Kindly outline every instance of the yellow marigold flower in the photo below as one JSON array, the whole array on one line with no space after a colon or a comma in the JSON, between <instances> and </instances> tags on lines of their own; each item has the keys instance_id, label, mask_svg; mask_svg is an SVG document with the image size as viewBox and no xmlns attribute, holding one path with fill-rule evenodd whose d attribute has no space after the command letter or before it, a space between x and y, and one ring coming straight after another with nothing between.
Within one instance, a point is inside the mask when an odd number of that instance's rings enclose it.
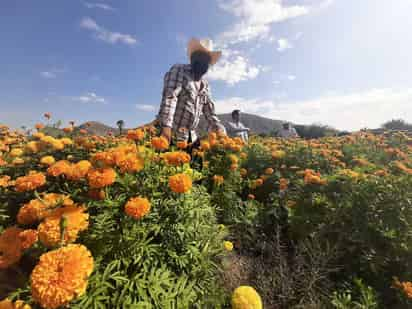
<instances>
[{"instance_id":1,"label":"yellow marigold flower","mask_svg":"<svg viewBox=\"0 0 412 309\"><path fill-rule=\"evenodd\" d=\"M41 139L46 136L45 135L43 132L36 132L33 134L33 138L34 137L38 139Z\"/></svg>"},{"instance_id":2,"label":"yellow marigold flower","mask_svg":"<svg viewBox=\"0 0 412 309\"><path fill-rule=\"evenodd\" d=\"M177 148L181 149L185 149L189 146L188 145L187 141L178 141L177 144Z\"/></svg>"},{"instance_id":3,"label":"yellow marigold flower","mask_svg":"<svg viewBox=\"0 0 412 309\"><path fill-rule=\"evenodd\" d=\"M14 226L8 228L4 230L0 236L0 269L4 269L16 263L20 260L22 253L22 248L21 241L19 237L20 232L23 230Z\"/></svg>"},{"instance_id":4,"label":"yellow marigold flower","mask_svg":"<svg viewBox=\"0 0 412 309\"><path fill-rule=\"evenodd\" d=\"M70 165L70 168L66 171L66 175L69 180L77 181L82 179L86 177L87 174L90 170L92 168L92 164L88 161L87 160L83 160L81 161L80 161L75 164Z\"/></svg>"},{"instance_id":5,"label":"yellow marigold flower","mask_svg":"<svg viewBox=\"0 0 412 309\"><path fill-rule=\"evenodd\" d=\"M88 172L87 176L90 188L102 188L110 185L114 183L116 179L116 173L114 169L110 168L102 168L98 169L93 169Z\"/></svg>"},{"instance_id":6,"label":"yellow marigold flower","mask_svg":"<svg viewBox=\"0 0 412 309\"><path fill-rule=\"evenodd\" d=\"M65 160L62 160L58 161L52 165L47 169L47 174L51 176L58 177L56 176L64 175L69 173L71 168L71 164L69 161Z\"/></svg>"},{"instance_id":7,"label":"yellow marigold flower","mask_svg":"<svg viewBox=\"0 0 412 309\"><path fill-rule=\"evenodd\" d=\"M406 173L410 175L412 175L412 169L407 167L405 164L399 161L394 161L394 165L397 169Z\"/></svg>"},{"instance_id":8,"label":"yellow marigold flower","mask_svg":"<svg viewBox=\"0 0 412 309\"><path fill-rule=\"evenodd\" d=\"M65 195L54 193L49 193L47 194L43 194L40 199L34 199L29 202L21 207L17 215L17 223L24 225L29 225L41 220L47 216L50 212L50 210L59 206L66 206L73 205L73 201L69 197Z\"/></svg>"},{"instance_id":9,"label":"yellow marigold flower","mask_svg":"<svg viewBox=\"0 0 412 309\"><path fill-rule=\"evenodd\" d=\"M321 180L320 173L316 173L312 170L308 169L304 171L304 180L305 184L313 184L324 185L326 184L326 180L322 179Z\"/></svg>"},{"instance_id":10,"label":"yellow marigold flower","mask_svg":"<svg viewBox=\"0 0 412 309\"><path fill-rule=\"evenodd\" d=\"M280 191L284 191L288 188L289 182L288 180L284 178L280 178L279 183L279 189Z\"/></svg>"},{"instance_id":11,"label":"yellow marigold flower","mask_svg":"<svg viewBox=\"0 0 412 309\"><path fill-rule=\"evenodd\" d=\"M40 163L44 165L48 165L49 166L55 163L55 160L53 156L45 156L41 158Z\"/></svg>"},{"instance_id":12,"label":"yellow marigold flower","mask_svg":"<svg viewBox=\"0 0 412 309\"><path fill-rule=\"evenodd\" d=\"M25 163L24 159L20 158L16 157L18 158L14 158L11 163L14 165L20 165Z\"/></svg>"},{"instance_id":13,"label":"yellow marigold flower","mask_svg":"<svg viewBox=\"0 0 412 309\"><path fill-rule=\"evenodd\" d=\"M63 145L72 145L73 143L72 139L71 139L67 137L63 137L65 138L61 138L59 141L63 143Z\"/></svg>"},{"instance_id":14,"label":"yellow marigold flower","mask_svg":"<svg viewBox=\"0 0 412 309\"><path fill-rule=\"evenodd\" d=\"M356 179L360 177L360 174L356 172L349 169L343 169L339 171L338 174L344 176L354 179Z\"/></svg>"},{"instance_id":15,"label":"yellow marigold flower","mask_svg":"<svg viewBox=\"0 0 412 309\"><path fill-rule=\"evenodd\" d=\"M46 182L46 178L44 174L39 172L33 172L26 176L22 176L17 178L15 182L15 188L17 192L22 192L35 190L37 188L43 186Z\"/></svg>"},{"instance_id":16,"label":"yellow marigold flower","mask_svg":"<svg viewBox=\"0 0 412 309\"><path fill-rule=\"evenodd\" d=\"M65 145L64 144L61 140L56 140L51 143L51 144L53 148L53 149L58 150L63 150Z\"/></svg>"},{"instance_id":17,"label":"yellow marigold flower","mask_svg":"<svg viewBox=\"0 0 412 309\"><path fill-rule=\"evenodd\" d=\"M200 146L203 151L207 151L210 150L211 147L209 142L205 140L203 140L200 142Z\"/></svg>"},{"instance_id":18,"label":"yellow marigold flower","mask_svg":"<svg viewBox=\"0 0 412 309\"><path fill-rule=\"evenodd\" d=\"M7 164L7 163L4 159L0 157L0 166L3 166Z\"/></svg>"},{"instance_id":19,"label":"yellow marigold flower","mask_svg":"<svg viewBox=\"0 0 412 309\"><path fill-rule=\"evenodd\" d=\"M62 241L65 243L73 243L77 238L79 233L87 229L89 215L85 212L85 208L73 205L66 207L55 209L52 214L46 217L42 223L38 227L38 232L39 240L47 247L55 247ZM64 230L62 232L62 226Z\"/></svg>"},{"instance_id":20,"label":"yellow marigold flower","mask_svg":"<svg viewBox=\"0 0 412 309\"><path fill-rule=\"evenodd\" d=\"M75 298L85 293L88 282L88 278L93 271L94 263L90 252L84 245L71 244L70 245L48 252L42 255L38 263L33 270L31 276L31 289L33 299L43 307L49 309L54 309L66 305Z\"/></svg>"},{"instance_id":21,"label":"yellow marigold flower","mask_svg":"<svg viewBox=\"0 0 412 309\"><path fill-rule=\"evenodd\" d=\"M230 160L232 164L238 164L239 160L239 158L235 155L231 154L230 156L229 154L229 160Z\"/></svg>"},{"instance_id":22,"label":"yellow marigold flower","mask_svg":"<svg viewBox=\"0 0 412 309\"><path fill-rule=\"evenodd\" d=\"M274 173L274 169L272 168L266 168L265 170L265 174L268 175L272 175Z\"/></svg>"},{"instance_id":23,"label":"yellow marigold flower","mask_svg":"<svg viewBox=\"0 0 412 309\"><path fill-rule=\"evenodd\" d=\"M6 175L1 177L0 178L0 187L6 188L7 187L10 185L10 178L11 180L10 176Z\"/></svg>"},{"instance_id":24,"label":"yellow marigold flower","mask_svg":"<svg viewBox=\"0 0 412 309\"><path fill-rule=\"evenodd\" d=\"M243 152L241 153L240 154L240 158L245 159L247 158L247 153Z\"/></svg>"},{"instance_id":25,"label":"yellow marigold flower","mask_svg":"<svg viewBox=\"0 0 412 309\"><path fill-rule=\"evenodd\" d=\"M24 151L20 148L15 148L11 150L9 154L12 157L19 157L23 155Z\"/></svg>"},{"instance_id":26,"label":"yellow marigold flower","mask_svg":"<svg viewBox=\"0 0 412 309\"><path fill-rule=\"evenodd\" d=\"M214 175L213 177L213 181L215 185L220 186L222 183L223 185L224 179L224 177L220 175Z\"/></svg>"},{"instance_id":27,"label":"yellow marigold flower","mask_svg":"<svg viewBox=\"0 0 412 309\"><path fill-rule=\"evenodd\" d=\"M175 151L177 152L169 152L162 154L162 158L166 161L166 163L170 165L179 166L186 163L189 163L191 159L190 155L188 153L180 151Z\"/></svg>"},{"instance_id":28,"label":"yellow marigold flower","mask_svg":"<svg viewBox=\"0 0 412 309\"><path fill-rule=\"evenodd\" d=\"M124 211L127 215L135 219L140 219L144 217L145 215L149 213L151 206L149 201L145 198L137 197L136 197L129 199L130 200L126 203Z\"/></svg>"},{"instance_id":29,"label":"yellow marigold flower","mask_svg":"<svg viewBox=\"0 0 412 309\"><path fill-rule=\"evenodd\" d=\"M21 232L20 232L18 236L21 242L21 248L24 250L28 249L34 245L37 242L38 238L38 234L36 230L30 229L28 229Z\"/></svg>"},{"instance_id":30,"label":"yellow marigold flower","mask_svg":"<svg viewBox=\"0 0 412 309\"><path fill-rule=\"evenodd\" d=\"M285 157L286 156L286 152L282 150L276 150L278 151L273 151L272 154L272 158L275 159L281 159Z\"/></svg>"},{"instance_id":31,"label":"yellow marigold flower","mask_svg":"<svg viewBox=\"0 0 412 309\"><path fill-rule=\"evenodd\" d=\"M224 248L228 251L232 251L233 249L233 243L230 241L225 241L223 242Z\"/></svg>"},{"instance_id":32,"label":"yellow marigold flower","mask_svg":"<svg viewBox=\"0 0 412 309\"><path fill-rule=\"evenodd\" d=\"M141 129L135 129L133 130L128 130L127 134L127 138L131 140L138 141L140 141L144 139L145 134L143 130Z\"/></svg>"},{"instance_id":33,"label":"yellow marigold flower","mask_svg":"<svg viewBox=\"0 0 412 309\"><path fill-rule=\"evenodd\" d=\"M169 148L169 143L167 139L165 137L161 136L162 137L154 137L151 142L152 147L157 150L162 151L160 150L165 150Z\"/></svg>"},{"instance_id":34,"label":"yellow marigold flower","mask_svg":"<svg viewBox=\"0 0 412 309\"><path fill-rule=\"evenodd\" d=\"M180 193L185 193L191 189L192 187L192 181L190 177L188 175L181 173L182 174L178 174L169 177L169 186L173 192Z\"/></svg>"},{"instance_id":35,"label":"yellow marigold flower","mask_svg":"<svg viewBox=\"0 0 412 309\"><path fill-rule=\"evenodd\" d=\"M236 288L232 295L231 303L232 307L232 309L262 309L263 307L261 299L259 295L254 288L253 288L249 286L241 286L237 288Z\"/></svg>"}]
</instances>

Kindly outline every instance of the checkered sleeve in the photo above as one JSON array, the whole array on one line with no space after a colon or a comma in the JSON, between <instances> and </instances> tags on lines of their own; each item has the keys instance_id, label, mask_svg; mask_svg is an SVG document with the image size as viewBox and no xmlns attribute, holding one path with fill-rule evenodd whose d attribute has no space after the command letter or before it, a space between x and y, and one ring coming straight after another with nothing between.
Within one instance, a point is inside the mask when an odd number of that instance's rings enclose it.
<instances>
[{"instance_id":1,"label":"checkered sleeve","mask_svg":"<svg viewBox=\"0 0 412 309\"><path fill-rule=\"evenodd\" d=\"M212 99L211 100L211 95L209 85L207 85L207 95L205 104L203 105L203 109L202 111L208 123L209 129L209 130L214 131L221 131L225 133L226 135L226 130L225 128L218 118L215 112L215 105Z\"/></svg>"},{"instance_id":2,"label":"checkered sleeve","mask_svg":"<svg viewBox=\"0 0 412 309\"><path fill-rule=\"evenodd\" d=\"M172 127L178 99L179 94L182 90L183 78L184 78L183 73L180 67L175 65L165 74L164 81L164 85L162 97L162 101L159 113L159 117L160 123L162 127Z\"/></svg>"}]
</instances>

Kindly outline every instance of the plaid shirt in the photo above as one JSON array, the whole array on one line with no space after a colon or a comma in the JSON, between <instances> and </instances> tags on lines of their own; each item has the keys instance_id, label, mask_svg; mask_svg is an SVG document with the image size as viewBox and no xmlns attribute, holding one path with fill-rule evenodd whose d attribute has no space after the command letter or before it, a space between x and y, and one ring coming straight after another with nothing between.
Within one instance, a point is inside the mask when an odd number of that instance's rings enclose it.
<instances>
[{"instance_id":1,"label":"plaid shirt","mask_svg":"<svg viewBox=\"0 0 412 309\"><path fill-rule=\"evenodd\" d=\"M164 80L164 86L162 98L158 119L162 127L168 127L172 128L178 140L187 140L191 137L192 142L196 140L197 136L195 131L199 123L200 117L203 113L208 123L210 131L222 130L225 131L224 127L216 116L214 105L210 97L210 90L207 80L201 79L201 90L199 90L192 76L191 66L178 64L173 66L165 75Z\"/></svg>"}]
</instances>

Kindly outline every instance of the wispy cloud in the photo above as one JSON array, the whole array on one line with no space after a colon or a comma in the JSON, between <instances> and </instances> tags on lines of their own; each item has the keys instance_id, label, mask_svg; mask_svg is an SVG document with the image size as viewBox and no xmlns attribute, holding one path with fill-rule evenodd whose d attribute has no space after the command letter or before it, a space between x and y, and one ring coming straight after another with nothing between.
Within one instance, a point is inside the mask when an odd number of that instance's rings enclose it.
<instances>
[{"instance_id":1,"label":"wispy cloud","mask_svg":"<svg viewBox=\"0 0 412 309\"><path fill-rule=\"evenodd\" d=\"M48 79L52 79L56 78L56 74L54 72L48 71L43 71L39 74L44 78Z\"/></svg>"},{"instance_id":2,"label":"wispy cloud","mask_svg":"<svg viewBox=\"0 0 412 309\"><path fill-rule=\"evenodd\" d=\"M275 119L286 120L301 124L321 123L333 126L339 129L352 130L358 130L365 127L374 128L378 127L383 123L388 120L396 118L402 118L409 122L412 121L412 88L406 89L396 89L385 88L381 89L373 89L346 94L331 94L308 100L296 101L286 101L282 99L267 100L259 99L247 99L239 97L228 98L216 101L217 113L226 113L236 108L238 108L245 112L259 114Z\"/></svg>"},{"instance_id":3,"label":"wispy cloud","mask_svg":"<svg viewBox=\"0 0 412 309\"><path fill-rule=\"evenodd\" d=\"M230 85L233 85L242 81L250 80L256 78L262 70L262 68L258 66L251 64L249 60L238 51L230 50L223 50L223 56L221 60L207 73L207 77L212 80L218 80L223 81Z\"/></svg>"},{"instance_id":4,"label":"wispy cloud","mask_svg":"<svg viewBox=\"0 0 412 309\"><path fill-rule=\"evenodd\" d=\"M104 98L99 96L95 93L94 92L90 92L75 98L76 101L79 101L83 103L98 103L107 104L107 100Z\"/></svg>"},{"instance_id":5,"label":"wispy cloud","mask_svg":"<svg viewBox=\"0 0 412 309\"><path fill-rule=\"evenodd\" d=\"M94 3L86 2L85 1L84 6L90 9L101 9L107 11L115 11L115 10L112 6L102 3Z\"/></svg>"},{"instance_id":6,"label":"wispy cloud","mask_svg":"<svg viewBox=\"0 0 412 309\"><path fill-rule=\"evenodd\" d=\"M296 76L294 75L288 75L287 78L288 80L292 81L296 80Z\"/></svg>"},{"instance_id":7,"label":"wispy cloud","mask_svg":"<svg viewBox=\"0 0 412 309\"><path fill-rule=\"evenodd\" d=\"M271 24L298 17L309 13L310 9L308 6L302 5L284 5L282 0L220 0L219 5L225 11L237 17L237 22L230 28L219 35L219 41L223 44L233 44L250 41L250 40L260 38L267 38L271 30L270 28Z\"/></svg>"},{"instance_id":8,"label":"wispy cloud","mask_svg":"<svg viewBox=\"0 0 412 309\"><path fill-rule=\"evenodd\" d=\"M156 110L156 106L147 104L136 104L136 109L140 111L147 112L154 112Z\"/></svg>"},{"instance_id":9,"label":"wispy cloud","mask_svg":"<svg viewBox=\"0 0 412 309\"><path fill-rule=\"evenodd\" d=\"M114 44L118 43L122 43L128 45L134 45L137 43L137 39L133 36L129 34L125 34L117 32L112 32L97 24L96 21L89 17L85 17L81 20L80 25L81 27L88 30L92 32L96 38L107 43Z\"/></svg>"}]
</instances>

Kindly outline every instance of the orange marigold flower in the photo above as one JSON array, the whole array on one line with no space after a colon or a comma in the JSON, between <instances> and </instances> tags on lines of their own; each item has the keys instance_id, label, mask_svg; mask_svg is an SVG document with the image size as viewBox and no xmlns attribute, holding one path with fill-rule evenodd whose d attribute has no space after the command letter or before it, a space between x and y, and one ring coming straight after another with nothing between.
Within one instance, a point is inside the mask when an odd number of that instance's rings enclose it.
<instances>
[{"instance_id":1,"label":"orange marigold flower","mask_svg":"<svg viewBox=\"0 0 412 309\"><path fill-rule=\"evenodd\" d=\"M36 123L38 124L35 124L35 128L38 130L40 130L44 128L45 127L44 124L40 123Z\"/></svg>"},{"instance_id":2,"label":"orange marigold flower","mask_svg":"<svg viewBox=\"0 0 412 309\"><path fill-rule=\"evenodd\" d=\"M16 148L12 149L9 153L9 156L12 157L19 157L23 155L24 151L20 148Z\"/></svg>"},{"instance_id":3,"label":"orange marigold flower","mask_svg":"<svg viewBox=\"0 0 412 309\"><path fill-rule=\"evenodd\" d=\"M231 164L230 169L230 170L234 171L238 168L238 164Z\"/></svg>"},{"instance_id":4,"label":"orange marigold flower","mask_svg":"<svg viewBox=\"0 0 412 309\"><path fill-rule=\"evenodd\" d=\"M273 151L272 154L272 158L275 159L281 159L285 157L286 156L286 152L282 150L276 150L278 151Z\"/></svg>"},{"instance_id":5,"label":"orange marigold flower","mask_svg":"<svg viewBox=\"0 0 412 309\"><path fill-rule=\"evenodd\" d=\"M213 177L213 181L215 185L220 186L222 183L223 185L224 179L224 177L220 175L214 175Z\"/></svg>"},{"instance_id":6,"label":"orange marigold flower","mask_svg":"<svg viewBox=\"0 0 412 309\"><path fill-rule=\"evenodd\" d=\"M406 282L400 282L398 278L396 277L394 277L393 287L398 289L402 291L405 295L407 298L412 299L412 283L408 281Z\"/></svg>"},{"instance_id":7,"label":"orange marigold flower","mask_svg":"<svg viewBox=\"0 0 412 309\"><path fill-rule=\"evenodd\" d=\"M272 175L274 173L274 169L272 168L266 168L265 170L265 174L268 175Z\"/></svg>"},{"instance_id":8,"label":"orange marigold flower","mask_svg":"<svg viewBox=\"0 0 412 309\"><path fill-rule=\"evenodd\" d=\"M141 171L144 167L144 159L137 155L130 153L117 162L117 165L120 169L122 173L130 173L137 172Z\"/></svg>"},{"instance_id":9,"label":"orange marigold flower","mask_svg":"<svg viewBox=\"0 0 412 309\"><path fill-rule=\"evenodd\" d=\"M60 242L67 243L73 243L77 238L79 233L87 229L89 215L85 211L85 207L78 207L75 205L74 205L56 209L49 215L45 219L38 227L39 240L47 247L54 247L60 244Z\"/></svg>"},{"instance_id":10,"label":"orange marigold flower","mask_svg":"<svg viewBox=\"0 0 412 309\"><path fill-rule=\"evenodd\" d=\"M17 215L17 223L24 225L29 225L41 220L47 216L53 208L60 206L68 206L73 204L73 202L68 196L60 194L54 193L47 193L49 194L44 194L38 199L34 199L29 202L21 207Z\"/></svg>"},{"instance_id":11,"label":"orange marigold flower","mask_svg":"<svg viewBox=\"0 0 412 309\"><path fill-rule=\"evenodd\" d=\"M189 163L191 159L190 155L188 153L180 151L175 151L177 152L169 152L162 154L162 158L166 161L166 163L170 165L179 166L186 163Z\"/></svg>"},{"instance_id":12,"label":"orange marigold flower","mask_svg":"<svg viewBox=\"0 0 412 309\"><path fill-rule=\"evenodd\" d=\"M69 245L46 253L40 257L39 262L32 271L31 278L31 289L33 299L45 308L52 309L67 305L73 299L85 293L87 287L88 281L87 281L93 270L94 262L90 252L85 246L76 244Z\"/></svg>"},{"instance_id":13,"label":"orange marigold flower","mask_svg":"<svg viewBox=\"0 0 412 309\"><path fill-rule=\"evenodd\" d=\"M304 180L305 184L313 184L324 185L326 184L326 180L322 179L321 180L320 173L316 173L312 170L308 169L304 171Z\"/></svg>"},{"instance_id":14,"label":"orange marigold flower","mask_svg":"<svg viewBox=\"0 0 412 309\"><path fill-rule=\"evenodd\" d=\"M288 180L284 178L280 178L279 183L279 189L280 191L284 191L288 188L289 182Z\"/></svg>"},{"instance_id":15,"label":"orange marigold flower","mask_svg":"<svg viewBox=\"0 0 412 309\"><path fill-rule=\"evenodd\" d=\"M89 197L95 200L104 200L105 198L105 191L100 189L92 189L88 191L88 197Z\"/></svg>"},{"instance_id":16,"label":"orange marigold flower","mask_svg":"<svg viewBox=\"0 0 412 309\"><path fill-rule=\"evenodd\" d=\"M22 254L22 250L21 241L19 237L20 232L23 230L14 226L8 228L4 230L0 236L0 269L4 269L16 263L20 260Z\"/></svg>"},{"instance_id":17,"label":"orange marigold flower","mask_svg":"<svg viewBox=\"0 0 412 309\"><path fill-rule=\"evenodd\" d=\"M25 150L30 153L36 153L42 148L42 144L40 142L36 141L29 141L25 146Z\"/></svg>"},{"instance_id":18,"label":"orange marigold flower","mask_svg":"<svg viewBox=\"0 0 412 309\"><path fill-rule=\"evenodd\" d=\"M1 301L0 302L0 309L31 309L31 306L27 304L26 304L21 300L16 300L14 303L7 298Z\"/></svg>"},{"instance_id":19,"label":"orange marigold flower","mask_svg":"<svg viewBox=\"0 0 412 309\"><path fill-rule=\"evenodd\" d=\"M6 188L7 187L10 185L10 178L11 180L10 176L6 175L1 177L0 178L0 187Z\"/></svg>"},{"instance_id":20,"label":"orange marigold flower","mask_svg":"<svg viewBox=\"0 0 412 309\"><path fill-rule=\"evenodd\" d=\"M62 175L66 175L70 172L71 168L71 164L69 161L65 160L62 160L58 161L52 165L47 169L47 173L48 175L56 177Z\"/></svg>"},{"instance_id":21,"label":"orange marigold flower","mask_svg":"<svg viewBox=\"0 0 412 309\"><path fill-rule=\"evenodd\" d=\"M75 164L72 164L66 173L68 179L70 180L77 181L86 177L87 174L92 167L92 165L89 161L85 160L81 160Z\"/></svg>"},{"instance_id":22,"label":"orange marigold flower","mask_svg":"<svg viewBox=\"0 0 412 309\"><path fill-rule=\"evenodd\" d=\"M177 144L177 148L181 149L185 149L189 146L188 145L187 141L178 141Z\"/></svg>"},{"instance_id":23,"label":"orange marigold flower","mask_svg":"<svg viewBox=\"0 0 412 309\"><path fill-rule=\"evenodd\" d=\"M173 192L180 193L185 193L191 189L192 187L192 180L188 175L181 173L182 174L178 174L169 177L169 186Z\"/></svg>"},{"instance_id":24,"label":"orange marigold flower","mask_svg":"<svg viewBox=\"0 0 412 309\"><path fill-rule=\"evenodd\" d=\"M66 133L70 133L73 132L73 127L66 127L64 129L63 127L63 131Z\"/></svg>"},{"instance_id":25,"label":"orange marigold flower","mask_svg":"<svg viewBox=\"0 0 412 309\"><path fill-rule=\"evenodd\" d=\"M101 168L99 169L92 169L87 175L88 180L90 188L102 188L110 185L114 183L116 179L116 172L111 168Z\"/></svg>"},{"instance_id":26,"label":"orange marigold flower","mask_svg":"<svg viewBox=\"0 0 412 309\"><path fill-rule=\"evenodd\" d=\"M83 129L81 129L80 128L79 133L83 135L87 134L87 130Z\"/></svg>"},{"instance_id":27,"label":"orange marigold flower","mask_svg":"<svg viewBox=\"0 0 412 309\"><path fill-rule=\"evenodd\" d=\"M143 140L143 139L145 135L144 131L141 129L136 129L134 130L128 130L127 134L127 138L135 141L139 141Z\"/></svg>"},{"instance_id":28,"label":"orange marigold flower","mask_svg":"<svg viewBox=\"0 0 412 309\"><path fill-rule=\"evenodd\" d=\"M144 217L145 215L149 213L151 206L149 201L145 198L137 197L136 197L129 199L130 200L126 203L124 211L127 215L135 219L140 219Z\"/></svg>"},{"instance_id":29,"label":"orange marigold flower","mask_svg":"<svg viewBox=\"0 0 412 309\"><path fill-rule=\"evenodd\" d=\"M15 182L15 188L17 192L22 192L35 190L37 188L43 186L46 182L46 178L44 174L39 172L33 172L26 176L24 176L18 177Z\"/></svg>"},{"instance_id":30,"label":"orange marigold flower","mask_svg":"<svg viewBox=\"0 0 412 309\"><path fill-rule=\"evenodd\" d=\"M55 160L53 156L45 156L41 158L40 161L41 164L50 166L51 165L55 163Z\"/></svg>"},{"instance_id":31,"label":"orange marigold flower","mask_svg":"<svg viewBox=\"0 0 412 309\"><path fill-rule=\"evenodd\" d=\"M200 146L203 151L207 151L210 150L211 146L209 142L205 140L203 140L200 142Z\"/></svg>"},{"instance_id":32,"label":"orange marigold flower","mask_svg":"<svg viewBox=\"0 0 412 309\"><path fill-rule=\"evenodd\" d=\"M31 229L27 229L19 233L19 237L21 242L21 246L23 250L29 249L31 247L37 242L38 238L38 234L36 230Z\"/></svg>"},{"instance_id":33,"label":"orange marigold flower","mask_svg":"<svg viewBox=\"0 0 412 309\"><path fill-rule=\"evenodd\" d=\"M160 150L165 150L169 148L169 143L167 139L165 137L161 136L162 137L154 137L151 142L152 147L157 150L162 151Z\"/></svg>"}]
</instances>

